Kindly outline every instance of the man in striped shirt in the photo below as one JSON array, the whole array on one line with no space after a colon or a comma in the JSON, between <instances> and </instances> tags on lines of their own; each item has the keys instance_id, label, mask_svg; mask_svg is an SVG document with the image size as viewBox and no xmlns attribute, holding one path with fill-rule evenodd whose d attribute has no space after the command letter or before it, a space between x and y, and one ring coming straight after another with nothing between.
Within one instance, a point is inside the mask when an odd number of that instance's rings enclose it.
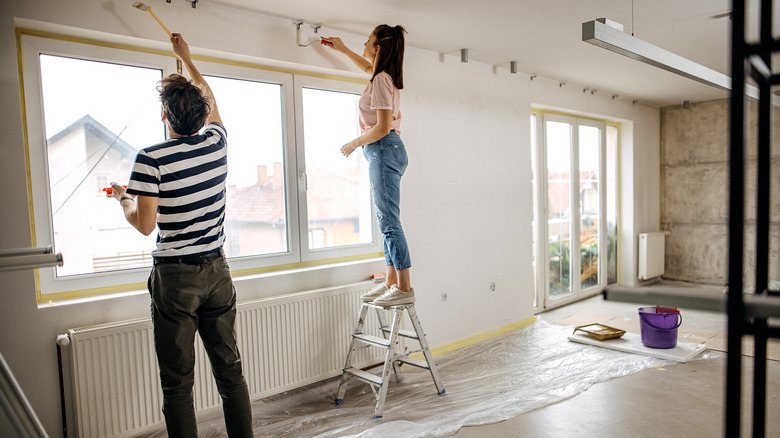
<instances>
[{"instance_id":1,"label":"man in striped shirt","mask_svg":"<svg viewBox=\"0 0 780 438\"><path fill-rule=\"evenodd\" d=\"M212 91L192 62L188 46L179 33L171 37L174 53L182 60L192 80L173 74L162 80L158 88L163 109L162 117L168 132L169 140L139 151L126 191L121 185L114 183L112 196L118 199L128 222L146 236L158 228L157 249L153 251L154 265L148 281L155 342L164 399L163 410L169 437L198 437L193 400L194 366L194 336L198 331L209 357L222 402L229 437L252 437L251 407L235 337L236 296L228 265L223 253L227 163L226 135Z\"/></svg>"}]
</instances>

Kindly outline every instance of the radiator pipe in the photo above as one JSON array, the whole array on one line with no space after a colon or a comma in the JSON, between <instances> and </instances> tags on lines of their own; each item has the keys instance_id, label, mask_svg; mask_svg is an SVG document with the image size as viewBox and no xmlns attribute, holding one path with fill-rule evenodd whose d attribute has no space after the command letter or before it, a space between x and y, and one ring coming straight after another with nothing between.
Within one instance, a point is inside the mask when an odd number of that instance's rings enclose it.
<instances>
[{"instance_id":1,"label":"radiator pipe","mask_svg":"<svg viewBox=\"0 0 780 438\"><path fill-rule=\"evenodd\" d=\"M58 368L61 404L61 413L63 433L64 438L68 438L68 433L67 414L65 400L65 392L62 359L62 346L67 346L70 342L68 335L58 335L56 342L57 343Z\"/></svg>"}]
</instances>

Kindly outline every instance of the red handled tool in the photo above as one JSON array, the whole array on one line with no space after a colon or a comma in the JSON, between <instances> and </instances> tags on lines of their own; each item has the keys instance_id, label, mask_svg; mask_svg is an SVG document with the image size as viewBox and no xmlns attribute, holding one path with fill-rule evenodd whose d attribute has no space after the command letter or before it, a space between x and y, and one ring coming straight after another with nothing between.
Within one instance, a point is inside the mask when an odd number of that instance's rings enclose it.
<instances>
[{"instance_id":1,"label":"red handled tool","mask_svg":"<svg viewBox=\"0 0 780 438\"><path fill-rule=\"evenodd\" d=\"M111 194L113 193L113 187L105 187L107 188L103 188L103 191L110 195ZM123 185L122 187L126 189L127 187L127 185Z\"/></svg>"}]
</instances>

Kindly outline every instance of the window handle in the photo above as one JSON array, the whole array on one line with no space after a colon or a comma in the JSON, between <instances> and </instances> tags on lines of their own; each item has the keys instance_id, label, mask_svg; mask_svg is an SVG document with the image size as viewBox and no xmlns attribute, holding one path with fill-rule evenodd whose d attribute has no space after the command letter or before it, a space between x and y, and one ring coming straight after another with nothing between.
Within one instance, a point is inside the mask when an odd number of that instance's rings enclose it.
<instances>
[{"instance_id":1,"label":"window handle","mask_svg":"<svg viewBox=\"0 0 780 438\"><path fill-rule=\"evenodd\" d=\"M304 191L306 191L308 190L307 183L307 176L305 171L301 171L299 175L299 179L303 187Z\"/></svg>"}]
</instances>

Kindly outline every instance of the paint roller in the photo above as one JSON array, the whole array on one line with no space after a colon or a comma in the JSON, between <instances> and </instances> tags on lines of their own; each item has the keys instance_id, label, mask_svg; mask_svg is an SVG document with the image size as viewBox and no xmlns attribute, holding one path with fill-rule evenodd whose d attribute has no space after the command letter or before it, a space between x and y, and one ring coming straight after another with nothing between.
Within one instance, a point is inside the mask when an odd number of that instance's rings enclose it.
<instances>
[{"instance_id":1,"label":"paint roller","mask_svg":"<svg viewBox=\"0 0 780 438\"><path fill-rule=\"evenodd\" d=\"M159 24L171 38L173 37L172 33L168 29L157 16L153 11L151 7L140 2L135 2L132 6L142 11L148 12Z\"/></svg>"}]
</instances>

